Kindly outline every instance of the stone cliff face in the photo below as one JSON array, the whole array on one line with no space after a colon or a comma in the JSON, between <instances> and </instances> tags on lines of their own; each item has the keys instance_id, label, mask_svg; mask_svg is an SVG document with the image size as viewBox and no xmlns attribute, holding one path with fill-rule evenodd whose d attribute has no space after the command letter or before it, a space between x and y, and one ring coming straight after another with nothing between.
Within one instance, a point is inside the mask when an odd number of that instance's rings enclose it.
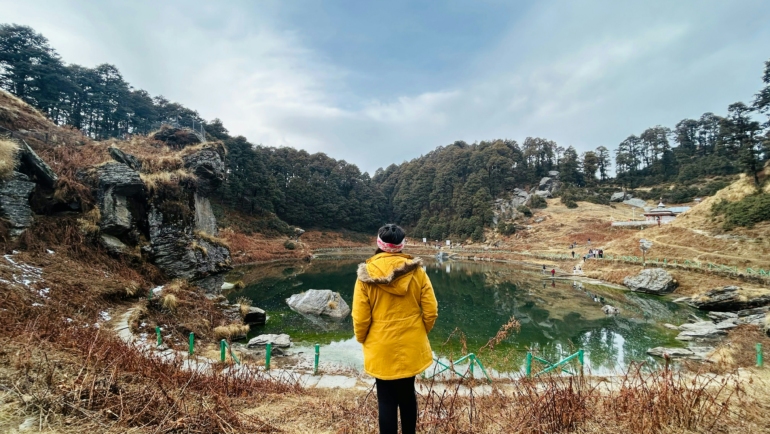
<instances>
[{"instance_id":1,"label":"stone cliff face","mask_svg":"<svg viewBox=\"0 0 770 434\"><path fill-rule=\"evenodd\" d=\"M143 160L115 147L108 148L109 155L115 160L79 170L77 180L90 188L98 211L89 212L93 225L89 230L106 250L114 255L135 258L142 257L158 266L168 277L195 280L203 279L209 283L202 286L213 292L219 288L217 275L231 268L229 248L217 238L217 223L211 208L209 197L224 180L224 148L213 146L190 150L182 158L184 169L181 173L142 174ZM0 217L8 222L10 236L17 237L34 222L34 214L30 199L37 190L52 192L57 182L56 174L23 142L18 157L17 170L10 179L0 182Z\"/></svg>"}]
</instances>

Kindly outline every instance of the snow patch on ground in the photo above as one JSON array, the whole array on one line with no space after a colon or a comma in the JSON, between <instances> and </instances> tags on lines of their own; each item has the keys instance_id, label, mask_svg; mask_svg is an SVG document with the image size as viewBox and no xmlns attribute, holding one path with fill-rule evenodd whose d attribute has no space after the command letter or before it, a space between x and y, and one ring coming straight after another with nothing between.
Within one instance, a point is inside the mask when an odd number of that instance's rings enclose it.
<instances>
[{"instance_id":1,"label":"snow patch on ground","mask_svg":"<svg viewBox=\"0 0 770 434\"><path fill-rule=\"evenodd\" d=\"M106 311L102 311L99 315L102 320L105 321L110 321L112 318L110 314Z\"/></svg>"}]
</instances>

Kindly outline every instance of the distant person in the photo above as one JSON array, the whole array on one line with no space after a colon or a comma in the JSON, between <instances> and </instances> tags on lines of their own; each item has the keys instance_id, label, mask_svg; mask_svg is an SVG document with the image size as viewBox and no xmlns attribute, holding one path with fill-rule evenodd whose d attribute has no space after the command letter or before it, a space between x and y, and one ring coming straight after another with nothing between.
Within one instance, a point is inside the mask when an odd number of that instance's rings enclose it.
<instances>
[{"instance_id":1,"label":"distant person","mask_svg":"<svg viewBox=\"0 0 770 434\"><path fill-rule=\"evenodd\" d=\"M556 277L555 276L555 269L552 269L551 272L552 278Z\"/></svg>"},{"instance_id":2,"label":"distant person","mask_svg":"<svg viewBox=\"0 0 770 434\"><path fill-rule=\"evenodd\" d=\"M657 218L657 224L660 229L661 226L661 219L659 215Z\"/></svg>"},{"instance_id":3,"label":"distant person","mask_svg":"<svg viewBox=\"0 0 770 434\"><path fill-rule=\"evenodd\" d=\"M546 274L546 265L542 265L542 274Z\"/></svg>"},{"instance_id":4,"label":"distant person","mask_svg":"<svg viewBox=\"0 0 770 434\"><path fill-rule=\"evenodd\" d=\"M394 224L389 224L379 228L375 254L364 263L359 265L354 290L352 309L353 326L356 340L363 345L364 371L376 379L380 433L393 434L398 433L398 414L400 413L402 434L415 433L418 411L415 389L415 376L430 367L433 361L428 335L434 325L438 315L437 301L429 277L423 269L421 260L401 252L405 235L402 228Z\"/></svg>"},{"instance_id":5,"label":"distant person","mask_svg":"<svg viewBox=\"0 0 770 434\"><path fill-rule=\"evenodd\" d=\"M599 252L599 258L602 258L603 260L603 249L600 249Z\"/></svg>"},{"instance_id":6,"label":"distant person","mask_svg":"<svg viewBox=\"0 0 770 434\"><path fill-rule=\"evenodd\" d=\"M591 245L591 240L589 237L587 240L587 245L591 246L589 245Z\"/></svg>"},{"instance_id":7,"label":"distant person","mask_svg":"<svg viewBox=\"0 0 770 434\"><path fill-rule=\"evenodd\" d=\"M572 255L573 260L575 257L575 251L573 250L571 253Z\"/></svg>"}]
</instances>

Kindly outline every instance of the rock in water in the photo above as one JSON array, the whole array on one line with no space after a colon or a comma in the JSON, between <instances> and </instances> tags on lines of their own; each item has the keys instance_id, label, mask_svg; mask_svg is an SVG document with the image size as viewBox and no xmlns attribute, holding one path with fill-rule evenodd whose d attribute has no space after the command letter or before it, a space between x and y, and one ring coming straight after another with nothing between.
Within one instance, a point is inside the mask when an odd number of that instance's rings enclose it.
<instances>
[{"instance_id":1,"label":"rock in water","mask_svg":"<svg viewBox=\"0 0 770 434\"><path fill-rule=\"evenodd\" d=\"M660 268L642 270L637 276L629 276L624 279L624 285L633 291L655 294L664 294L672 292L678 285L677 281L667 272Z\"/></svg>"},{"instance_id":2,"label":"rock in water","mask_svg":"<svg viewBox=\"0 0 770 434\"><path fill-rule=\"evenodd\" d=\"M326 315L335 318L343 319L350 314L350 308L342 298L338 292L333 292L330 290L321 290L311 289L302 293L293 295L289 298L285 300L291 309L303 314L318 315Z\"/></svg>"},{"instance_id":3,"label":"rock in water","mask_svg":"<svg viewBox=\"0 0 770 434\"><path fill-rule=\"evenodd\" d=\"M266 321L266 315L265 311L257 307L249 307L248 311L243 319L244 324L253 325L264 325Z\"/></svg>"},{"instance_id":4,"label":"rock in water","mask_svg":"<svg viewBox=\"0 0 770 434\"><path fill-rule=\"evenodd\" d=\"M273 348L289 348L291 345L290 335L286 334L264 334L250 339L247 345L248 348L263 347L270 343L271 343Z\"/></svg>"},{"instance_id":5,"label":"rock in water","mask_svg":"<svg viewBox=\"0 0 770 434\"><path fill-rule=\"evenodd\" d=\"M25 175L15 171L12 178L6 181L0 181L0 217L6 218L10 224L10 233L11 237L17 237L28 227L33 223L33 214L29 204L29 198L36 185Z\"/></svg>"}]
</instances>

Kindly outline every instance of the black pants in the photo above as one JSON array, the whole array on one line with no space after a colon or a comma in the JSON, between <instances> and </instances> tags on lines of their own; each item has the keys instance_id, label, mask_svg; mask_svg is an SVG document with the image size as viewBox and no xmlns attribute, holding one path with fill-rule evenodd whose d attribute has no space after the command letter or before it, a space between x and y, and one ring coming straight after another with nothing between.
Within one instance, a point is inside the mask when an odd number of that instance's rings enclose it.
<instances>
[{"instance_id":1,"label":"black pants","mask_svg":"<svg viewBox=\"0 0 770 434\"><path fill-rule=\"evenodd\" d=\"M414 385L415 377L393 380L386 380L376 379L379 416L379 422L380 434L397 434L397 410L400 409L402 434L415 434L417 417L417 403Z\"/></svg>"}]
</instances>

